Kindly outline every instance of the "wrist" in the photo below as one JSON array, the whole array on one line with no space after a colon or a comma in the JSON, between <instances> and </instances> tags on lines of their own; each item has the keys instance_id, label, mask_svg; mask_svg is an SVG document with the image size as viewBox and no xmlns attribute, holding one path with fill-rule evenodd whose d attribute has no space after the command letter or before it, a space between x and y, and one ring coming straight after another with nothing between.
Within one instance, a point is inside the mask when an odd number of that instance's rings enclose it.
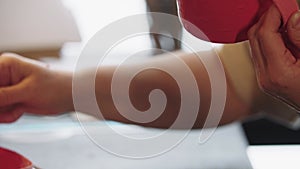
<instances>
[{"instance_id":1,"label":"wrist","mask_svg":"<svg viewBox=\"0 0 300 169\"><path fill-rule=\"evenodd\" d=\"M72 93L72 84L73 74L72 72L62 71L54 71L56 77L58 78L57 81L60 84L55 84L59 89L58 88L57 95L61 98L58 98L60 106L59 106L61 110L59 111L63 112L67 112L74 111L74 107Z\"/></svg>"}]
</instances>

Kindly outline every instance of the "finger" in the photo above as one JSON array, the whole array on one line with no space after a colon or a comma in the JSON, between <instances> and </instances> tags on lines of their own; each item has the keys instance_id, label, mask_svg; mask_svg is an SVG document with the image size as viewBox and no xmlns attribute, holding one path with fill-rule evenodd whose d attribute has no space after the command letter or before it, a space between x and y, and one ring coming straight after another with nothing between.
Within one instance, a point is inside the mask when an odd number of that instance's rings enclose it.
<instances>
[{"instance_id":1,"label":"finger","mask_svg":"<svg viewBox=\"0 0 300 169\"><path fill-rule=\"evenodd\" d=\"M22 109L23 108L17 107L8 109L5 111L2 110L2 112L0 112L0 123L9 123L14 122L22 116L24 112Z\"/></svg>"},{"instance_id":2,"label":"finger","mask_svg":"<svg viewBox=\"0 0 300 169\"><path fill-rule=\"evenodd\" d=\"M280 13L274 5L270 7L265 16L265 18L261 26L258 31L259 37L259 41L263 55L261 56L265 57L265 59L268 65L271 65L277 69L283 67L289 66L290 64L294 64L296 60L291 53L287 48L285 44L281 34L279 30L281 26L281 17Z\"/></svg>"},{"instance_id":3,"label":"finger","mask_svg":"<svg viewBox=\"0 0 300 169\"><path fill-rule=\"evenodd\" d=\"M0 88L0 107L10 106L17 103L21 102L25 98L26 94L25 91L27 91L23 89L22 84L18 84L18 85L6 87Z\"/></svg>"},{"instance_id":4,"label":"finger","mask_svg":"<svg viewBox=\"0 0 300 169\"><path fill-rule=\"evenodd\" d=\"M43 67L49 68L50 66L50 65L44 62L39 61L32 59L27 58L22 56L15 53L11 53L7 52L6 53L2 53L1 56L4 57L11 57L16 58L22 61L23 61L36 65Z\"/></svg>"},{"instance_id":5,"label":"finger","mask_svg":"<svg viewBox=\"0 0 300 169\"><path fill-rule=\"evenodd\" d=\"M295 13L294 13L288 21L287 26L287 39L289 43L287 45L288 47L291 51L294 56L299 59L300 57L300 11L299 11Z\"/></svg>"},{"instance_id":6,"label":"finger","mask_svg":"<svg viewBox=\"0 0 300 169\"><path fill-rule=\"evenodd\" d=\"M300 48L300 11L299 11L295 13L294 13L289 20L287 24L287 30L289 38L293 43L293 44L299 48Z\"/></svg>"}]
</instances>

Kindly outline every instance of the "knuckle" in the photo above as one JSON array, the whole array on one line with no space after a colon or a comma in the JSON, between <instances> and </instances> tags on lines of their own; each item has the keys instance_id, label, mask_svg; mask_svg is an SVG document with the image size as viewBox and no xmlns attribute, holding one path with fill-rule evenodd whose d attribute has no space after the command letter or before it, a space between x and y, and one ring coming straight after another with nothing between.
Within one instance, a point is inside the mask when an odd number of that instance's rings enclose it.
<instances>
[{"instance_id":1,"label":"knuckle","mask_svg":"<svg viewBox=\"0 0 300 169\"><path fill-rule=\"evenodd\" d=\"M12 63L16 62L16 58L12 56L5 56L1 58L2 62L8 64L14 64Z\"/></svg>"}]
</instances>

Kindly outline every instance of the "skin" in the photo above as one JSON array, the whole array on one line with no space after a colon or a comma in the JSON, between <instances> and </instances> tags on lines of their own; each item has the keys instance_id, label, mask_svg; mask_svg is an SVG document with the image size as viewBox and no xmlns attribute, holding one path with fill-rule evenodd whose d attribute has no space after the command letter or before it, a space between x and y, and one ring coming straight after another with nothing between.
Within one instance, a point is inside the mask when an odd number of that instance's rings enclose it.
<instances>
[{"instance_id":1,"label":"skin","mask_svg":"<svg viewBox=\"0 0 300 169\"><path fill-rule=\"evenodd\" d=\"M3 54L0 58L0 122L7 123L15 121L25 112L41 115L55 115L69 111L74 111L74 107L72 99L72 72L64 72L50 69L47 65L12 54ZM291 104L298 105L300 100L299 87L299 76L300 68L298 60L294 56L296 51L291 51L286 47L294 44L295 50L299 43L299 33L293 26L294 17L289 21L287 31L291 41L291 44L285 44L279 31L280 24L280 15L275 7L271 7L270 9L262 18L251 30L249 34L253 58L258 74L257 76L261 85L262 89L273 95L279 95ZM172 78L168 75L160 71L154 70L149 70L137 75L132 81L130 87L130 98L134 106L140 110L145 110L149 108L148 96L150 91L157 88L162 89L168 98L168 102L165 110L159 118L149 123L137 123L124 118L117 110L112 100L112 96L110 91L113 72L116 70L116 66L102 66L97 72L95 81L97 101L103 115L104 119L136 124L151 127L168 128L176 118L180 97L178 87ZM224 64L227 81L227 95L225 109L219 125L225 124L248 117L258 111L257 109L269 110L265 107L274 107L265 103L272 103L272 99L259 90L257 85L243 88L236 84L235 79L240 79L242 78L252 84L255 80L251 80L255 76L250 73L251 78L244 78L246 74L236 75L230 72L230 67L225 65L235 65L227 63L229 55L222 49L218 51L220 58ZM197 118L193 128L202 128L205 121L210 104L210 86L207 73L203 65L195 55L183 53L179 56L189 67L193 73L196 79L199 92L201 95L201 102ZM166 57L157 57L141 63L137 66L147 67L149 65L167 64L177 67L172 57L164 56ZM79 107L79 111L98 117L96 111L87 105ZM233 57L250 57L250 55L242 53L240 56L237 51L234 55L230 54ZM129 65L124 68L123 72L129 71L138 65ZM82 78L92 75L91 71L85 71L81 74ZM83 100L89 96L85 95L85 88L83 85L81 93ZM190 126L187 124L180 124L177 128L183 129ZM204 52L199 54L204 57L209 56L210 52ZM249 66L250 71L254 71L253 67ZM236 51L235 46L231 50Z\"/></svg>"},{"instance_id":2,"label":"skin","mask_svg":"<svg viewBox=\"0 0 300 169\"><path fill-rule=\"evenodd\" d=\"M49 115L54 115L60 112L71 110L73 109L71 95L71 83L69 83L72 78L70 73L50 70L48 65L13 54L3 54L0 58L0 70L1 74L0 85L0 103L1 111L0 116L1 122L11 122L17 119L26 111L34 114Z\"/></svg>"},{"instance_id":3,"label":"skin","mask_svg":"<svg viewBox=\"0 0 300 169\"><path fill-rule=\"evenodd\" d=\"M270 95L283 101L296 109L300 110L300 92L299 88L300 84L300 55L299 51L300 45L300 12L296 12L288 21L286 29L286 33L281 33L280 30L282 26L280 13L275 6L272 6L256 25L253 26L249 32L249 37L253 59L253 60L257 74L258 81L262 90Z\"/></svg>"},{"instance_id":4,"label":"skin","mask_svg":"<svg viewBox=\"0 0 300 169\"><path fill-rule=\"evenodd\" d=\"M1 109L0 116L0 122L7 123L15 121L25 112L40 115L54 115L69 111L74 111L72 99L72 72L64 72L50 69L47 65L12 54L3 54L0 58L1 79L0 84L0 105ZM151 127L166 128L170 126L176 118L180 103L180 93L174 79L169 75L158 70L149 70L137 75L132 81L130 87L130 98L134 106L139 110L143 111L149 108L148 96L150 91L157 88L162 89L165 93L168 100L166 108L162 115L157 119L148 123L139 123L133 122L123 117L115 108L110 90L111 86L112 75L116 68L115 66L104 66L99 68L96 78L96 94L98 104L105 119L118 121L126 123L131 123ZM201 103L196 121L192 128L202 128L206 118L210 104L210 86L207 73L203 65L194 54L189 54L183 53L179 55L183 61L187 64L193 73L196 79L199 91L201 94ZM225 110L220 122L221 125L245 118L251 114L251 108L244 102L238 96L229 81L227 87L227 96ZM176 64L170 55L169 56L155 57L139 64L139 66L157 65L168 63L176 68ZM91 109L90 106L81 106L78 111L98 117L95 110ZM82 71L82 78L92 75L91 71ZM187 128L191 124L182 124L174 127L181 129ZM124 68L124 72L128 71L134 67L134 65L129 65ZM84 86L82 88L82 98L85 98ZM210 52L200 54L206 57Z\"/></svg>"}]
</instances>

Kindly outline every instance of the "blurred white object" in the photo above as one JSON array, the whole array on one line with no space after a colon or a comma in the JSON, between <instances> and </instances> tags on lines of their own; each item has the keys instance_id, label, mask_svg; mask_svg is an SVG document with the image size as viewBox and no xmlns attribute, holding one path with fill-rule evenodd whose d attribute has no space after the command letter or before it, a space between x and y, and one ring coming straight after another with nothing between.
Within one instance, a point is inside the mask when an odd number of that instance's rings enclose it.
<instances>
[{"instance_id":1,"label":"blurred white object","mask_svg":"<svg viewBox=\"0 0 300 169\"><path fill-rule=\"evenodd\" d=\"M273 145L271 146L249 146L247 150L247 153L249 157L249 159L252 165L253 169L281 169L285 168L292 169L299 169L300 167L299 159L300 153L300 146L298 145Z\"/></svg>"},{"instance_id":2,"label":"blurred white object","mask_svg":"<svg viewBox=\"0 0 300 169\"><path fill-rule=\"evenodd\" d=\"M57 49L61 48L64 43L70 41L80 41L80 36L74 19L70 12L65 8L60 0L12 0L0 0L0 20L1 24L0 33L0 52L7 51L33 51Z\"/></svg>"}]
</instances>

